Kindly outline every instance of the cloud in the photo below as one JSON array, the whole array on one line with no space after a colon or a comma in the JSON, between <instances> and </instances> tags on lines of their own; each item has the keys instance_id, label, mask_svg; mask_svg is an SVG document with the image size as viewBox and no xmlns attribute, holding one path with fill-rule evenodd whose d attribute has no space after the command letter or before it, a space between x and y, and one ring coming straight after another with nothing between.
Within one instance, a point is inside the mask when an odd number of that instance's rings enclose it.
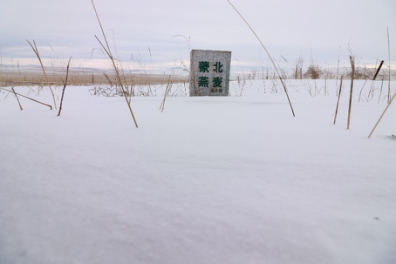
<instances>
[{"instance_id":1,"label":"cloud","mask_svg":"<svg viewBox=\"0 0 396 264\"><path fill-rule=\"evenodd\" d=\"M190 38L190 48L198 49L231 50L233 58L243 61L249 61L252 68L268 63L268 59L260 52L261 48L254 36L227 2L208 0L196 1L176 0L162 1L96 0L95 4L104 28L113 50L117 49L123 60L130 60L131 56L139 54L146 61L154 60L158 64L168 64L180 59L189 60L188 45L183 38L171 38L176 35L183 35ZM262 40L275 59L283 56L292 63L302 54L307 62L312 55L317 63L337 63L339 50L341 46L341 60L347 63L349 54L346 49L349 43L357 55L369 60L373 60L387 57L386 27L389 27L391 34L396 31L396 24L391 10L396 10L396 2L388 0L370 1L345 0L323 1L304 0L300 1L284 0L257 1L253 0L232 0L233 3L247 20ZM90 61L92 49L100 47L93 35L103 38L90 1L71 0L65 1L41 0L0 0L2 8L0 10L0 29L2 53L3 58L34 58L25 39L35 40L44 57L55 56L49 45L53 47L58 57L66 59L72 56L76 59ZM102 59L94 50L94 59ZM152 57L149 56L148 47L152 52ZM392 44L396 40L391 38Z\"/></svg>"}]
</instances>

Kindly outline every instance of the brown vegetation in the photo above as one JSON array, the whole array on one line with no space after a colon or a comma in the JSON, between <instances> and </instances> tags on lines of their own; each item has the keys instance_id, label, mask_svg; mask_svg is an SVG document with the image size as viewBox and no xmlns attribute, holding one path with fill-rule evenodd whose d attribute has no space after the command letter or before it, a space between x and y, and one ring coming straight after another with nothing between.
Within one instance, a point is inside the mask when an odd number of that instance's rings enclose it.
<instances>
[{"instance_id":1,"label":"brown vegetation","mask_svg":"<svg viewBox=\"0 0 396 264\"><path fill-rule=\"evenodd\" d=\"M320 66L312 64L313 65L309 65L306 72L304 73L304 77L310 79L319 79L323 73L323 72Z\"/></svg>"},{"instance_id":2,"label":"brown vegetation","mask_svg":"<svg viewBox=\"0 0 396 264\"><path fill-rule=\"evenodd\" d=\"M93 71L76 69L70 69L69 76L68 85L76 86L91 85L108 85L115 86L117 82L115 74L108 72ZM47 83L45 77L42 73L29 70L21 70L20 72L10 71L3 71L0 81L0 86L17 86L46 85ZM166 84L168 80L169 75L131 74L129 75L125 75L123 78L127 84L140 85L145 85ZM62 86L65 81L61 79L65 76L63 70L58 73L48 74L48 80L51 85L58 86ZM181 75L179 76L172 76L172 83L181 83L188 82L189 78L190 77Z\"/></svg>"}]
</instances>

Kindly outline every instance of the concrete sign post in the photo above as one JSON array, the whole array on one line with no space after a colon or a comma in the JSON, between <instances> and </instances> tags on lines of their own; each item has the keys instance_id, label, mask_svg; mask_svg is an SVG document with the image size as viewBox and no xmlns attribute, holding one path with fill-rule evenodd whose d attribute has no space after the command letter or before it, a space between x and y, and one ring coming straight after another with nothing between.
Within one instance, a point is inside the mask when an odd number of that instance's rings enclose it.
<instances>
[{"instance_id":1,"label":"concrete sign post","mask_svg":"<svg viewBox=\"0 0 396 264\"><path fill-rule=\"evenodd\" d=\"M230 65L231 61L231 52L229 51L196 50L192 50L191 53L190 63L191 67L190 74L190 96L228 96L229 92Z\"/></svg>"}]
</instances>

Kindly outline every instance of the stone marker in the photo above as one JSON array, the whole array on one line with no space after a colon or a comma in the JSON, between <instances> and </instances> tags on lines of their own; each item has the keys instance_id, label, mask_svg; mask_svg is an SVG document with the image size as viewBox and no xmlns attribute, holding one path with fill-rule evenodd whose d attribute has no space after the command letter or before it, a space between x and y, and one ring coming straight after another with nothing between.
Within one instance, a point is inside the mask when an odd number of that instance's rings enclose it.
<instances>
[{"instance_id":1,"label":"stone marker","mask_svg":"<svg viewBox=\"0 0 396 264\"><path fill-rule=\"evenodd\" d=\"M190 74L190 96L228 96L229 92L230 62L231 64L231 51L196 50L191 50L190 63L191 67Z\"/></svg>"}]
</instances>

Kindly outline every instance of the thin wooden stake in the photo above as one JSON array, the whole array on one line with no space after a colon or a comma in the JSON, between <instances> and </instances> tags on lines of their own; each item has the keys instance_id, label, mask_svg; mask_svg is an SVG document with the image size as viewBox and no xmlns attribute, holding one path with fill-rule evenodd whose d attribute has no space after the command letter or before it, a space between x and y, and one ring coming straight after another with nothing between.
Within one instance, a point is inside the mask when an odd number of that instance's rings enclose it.
<instances>
[{"instance_id":1,"label":"thin wooden stake","mask_svg":"<svg viewBox=\"0 0 396 264\"><path fill-rule=\"evenodd\" d=\"M338 96L337 104L335 114L334 122L333 124L337 123L336 122L337 115L338 111L339 103L341 95L342 85L343 79L343 75L341 75L341 79L339 91Z\"/></svg>"},{"instance_id":2,"label":"thin wooden stake","mask_svg":"<svg viewBox=\"0 0 396 264\"><path fill-rule=\"evenodd\" d=\"M20 108L20 110L24 110L23 109L21 105L18 97L13 87L12 86L12 90L16 98Z\"/></svg>"},{"instance_id":3,"label":"thin wooden stake","mask_svg":"<svg viewBox=\"0 0 396 264\"><path fill-rule=\"evenodd\" d=\"M349 102L348 119L347 125L347 129L349 129L350 123L351 112L352 106L353 87L354 76L355 72L354 57L350 56L350 61L352 69L351 78L350 98Z\"/></svg>"},{"instance_id":4,"label":"thin wooden stake","mask_svg":"<svg viewBox=\"0 0 396 264\"><path fill-rule=\"evenodd\" d=\"M59 111L57 116L60 116L61 113L63 100L66 87L68 78L69 66L70 62L72 58L71 56L70 58L67 65L66 77L64 83L64 87L63 87L61 99Z\"/></svg>"},{"instance_id":5,"label":"thin wooden stake","mask_svg":"<svg viewBox=\"0 0 396 264\"><path fill-rule=\"evenodd\" d=\"M384 62L384 60L382 60L377 70L376 71L376 72L372 80L375 80Z\"/></svg>"},{"instance_id":6,"label":"thin wooden stake","mask_svg":"<svg viewBox=\"0 0 396 264\"><path fill-rule=\"evenodd\" d=\"M393 101L396 95L396 93L395 93L389 103L389 105L388 103L384 111L379 119L373 129L368 137L369 139L373 133L383 117L391 104Z\"/></svg>"}]
</instances>

